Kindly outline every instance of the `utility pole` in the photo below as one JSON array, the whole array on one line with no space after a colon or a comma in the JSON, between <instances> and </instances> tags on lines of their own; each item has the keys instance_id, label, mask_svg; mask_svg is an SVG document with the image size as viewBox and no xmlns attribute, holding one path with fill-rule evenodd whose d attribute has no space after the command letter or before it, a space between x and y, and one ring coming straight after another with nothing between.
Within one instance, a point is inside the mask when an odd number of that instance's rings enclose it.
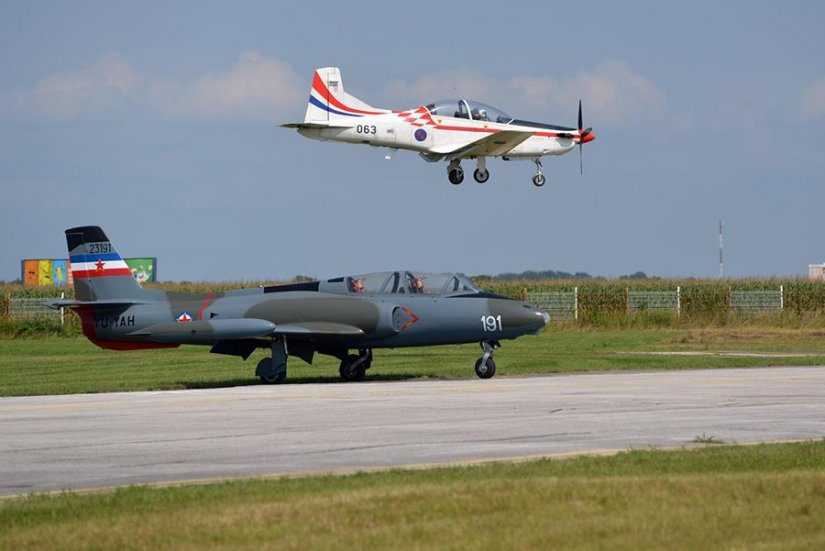
<instances>
[{"instance_id":1,"label":"utility pole","mask_svg":"<svg viewBox=\"0 0 825 551\"><path fill-rule=\"evenodd\" d=\"M724 278L723 257L723 234L724 220L720 218L719 223L719 278L722 279Z\"/></svg>"}]
</instances>

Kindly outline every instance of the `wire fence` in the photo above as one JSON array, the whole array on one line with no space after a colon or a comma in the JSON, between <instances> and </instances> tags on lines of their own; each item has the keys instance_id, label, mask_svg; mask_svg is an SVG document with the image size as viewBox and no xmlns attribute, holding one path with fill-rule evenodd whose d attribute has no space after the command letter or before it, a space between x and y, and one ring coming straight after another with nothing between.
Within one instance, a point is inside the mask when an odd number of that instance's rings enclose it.
<instances>
[{"instance_id":1,"label":"wire fence","mask_svg":"<svg viewBox=\"0 0 825 551\"><path fill-rule=\"evenodd\" d=\"M775 312L783 311L785 306L784 286L780 286L778 290L735 291L727 288L727 311L758 313ZM580 315L579 287L575 287L573 291L545 292L532 292L525 288L523 292L523 300L536 305L551 314L551 320L561 321L578 319ZM663 291L636 291L626 288L624 310L627 314L658 310L672 311L679 317L683 312L681 287L677 286L676 289Z\"/></svg>"},{"instance_id":2,"label":"wire fence","mask_svg":"<svg viewBox=\"0 0 825 551\"><path fill-rule=\"evenodd\" d=\"M44 298L20 297L13 297L9 296L6 302L7 306L6 317L11 320L30 319L49 319L65 323L65 313L63 308L56 310L46 307L43 302L63 299L66 295L62 293L60 297Z\"/></svg>"},{"instance_id":3,"label":"wire fence","mask_svg":"<svg viewBox=\"0 0 825 551\"><path fill-rule=\"evenodd\" d=\"M552 320L572 320L578 318L578 287L572 292L527 292L525 291L524 301L536 304L550 314Z\"/></svg>"}]
</instances>

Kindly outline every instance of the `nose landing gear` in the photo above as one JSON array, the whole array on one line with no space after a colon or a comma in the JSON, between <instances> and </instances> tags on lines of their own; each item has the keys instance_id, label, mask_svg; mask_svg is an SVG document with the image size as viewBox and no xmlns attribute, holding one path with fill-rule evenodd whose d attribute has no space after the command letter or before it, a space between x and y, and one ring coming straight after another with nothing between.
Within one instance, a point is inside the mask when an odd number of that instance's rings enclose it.
<instances>
[{"instance_id":1,"label":"nose landing gear","mask_svg":"<svg viewBox=\"0 0 825 551\"><path fill-rule=\"evenodd\" d=\"M546 181L546 179L542 172L542 164L540 159L535 159L534 162L536 165L536 173L531 180L536 187L540 187L544 185Z\"/></svg>"},{"instance_id":2,"label":"nose landing gear","mask_svg":"<svg viewBox=\"0 0 825 551\"><path fill-rule=\"evenodd\" d=\"M496 371L496 367L493 358L493 351L501 346L498 340L480 342L480 345L483 351L483 355L476 361L475 368L475 372L479 378L486 379L493 377Z\"/></svg>"}]
</instances>

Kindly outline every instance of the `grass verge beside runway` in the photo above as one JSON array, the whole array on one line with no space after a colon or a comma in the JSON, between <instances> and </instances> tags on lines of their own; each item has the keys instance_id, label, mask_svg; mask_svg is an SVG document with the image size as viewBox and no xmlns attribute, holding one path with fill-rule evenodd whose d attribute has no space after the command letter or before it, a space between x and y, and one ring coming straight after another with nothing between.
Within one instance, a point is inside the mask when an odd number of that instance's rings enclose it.
<instances>
[{"instance_id":1,"label":"grass verge beside runway","mask_svg":"<svg viewBox=\"0 0 825 551\"><path fill-rule=\"evenodd\" d=\"M607 457L586 457L507 464L262 480L241 480L223 483L162 488L132 487L104 493L43 495L0 501L0 549L62 548L169 549L230 547L234 549L299 548L534 548L607 547L615 549L662 548L824 548L825 537L825 441L814 442L749 446L709 446L693 450L671 451L638 450Z\"/></svg>"},{"instance_id":2,"label":"grass verge beside runway","mask_svg":"<svg viewBox=\"0 0 825 551\"><path fill-rule=\"evenodd\" d=\"M547 330L537 337L524 337L515 341L505 341L495 356L498 376L622 369L630 370L825 364L825 331L811 329L713 328L709 329L592 331L563 329ZM209 354L207 347L185 346L175 349L120 352L101 350L82 338L50 338L0 339L0 396L56 394L117 391L202 388L257 384L254 374L255 365L265 352L259 350L245 363L239 358ZM473 365L480 352L478 345L463 345L376 351L372 369L368 371L367 380L397 380L415 378L447 378L474 377ZM338 361L332 358L316 355L316 362L310 366L295 358L290 361L289 383L338 382Z\"/></svg>"}]
</instances>

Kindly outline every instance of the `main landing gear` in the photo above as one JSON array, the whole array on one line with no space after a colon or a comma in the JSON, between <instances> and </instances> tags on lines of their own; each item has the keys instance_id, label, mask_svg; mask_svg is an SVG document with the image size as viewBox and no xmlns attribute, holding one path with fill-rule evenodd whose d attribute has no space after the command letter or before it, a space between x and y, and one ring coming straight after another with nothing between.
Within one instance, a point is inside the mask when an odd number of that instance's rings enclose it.
<instances>
[{"instance_id":1,"label":"main landing gear","mask_svg":"<svg viewBox=\"0 0 825 551\"><path fill-rule=\"evenodd\" d=\"M531 180L536 187L540 187L544 185L546 181L546 179L542 172L542 164L540 159L535 159L534 162L536 165L536 173Z\"/></svg>"},{"instance_id":2,"label":"main landing gear","mask_svg":"<svg viewBox=\"0 0 825 551\"><path fill-rule=\"evenodd\" d=\"M487 182L489 178L489 172L486 168L486 157L477 157L477 167L474 173L474 177L475 181L481 184Z\"/></svg>"},{"instance_id":3,"label":"main landing gear","mask_svg":"<svg viewBox=\"0 0 825 551\"><path fill-rule=\"evenodd\" d=\"M449 181L454 185L458 185L462 183L464 178L464 171L460 164L460 160L457 159L450 162L447 168ZM489 180L490 174L486 167L485 159L482 157L477 159L477 168L473 171L473 176L476 182L481 183L485 183Z\"/></svg>"},{"instance_id":4,"label":"main landing gear","mask_svg":"<svg viewBox=\"0 0 825 551\"><path fill-rule=\"evenodd\" d=\"M339 373L342 380L348 382L359 381L364 379L365 371L371 367L372 353L372 349L360 349L358 355L349 355L342 359L339 369Z\"/></svg>"},{"instance_id":5,"label":"main landing gear","mask_svg":"<svg viewBox=\"0 0 825 551\"><path fill-rule=\"evenodd\" d=\"M460 165L460 160L457 159L450 162L447 168L449 181L454 185L458 185L462 183L464 178L464 172Z\"/></svg>"},{"instance_id":6,"label":"main landing gear","mask_svg":"<svg viewBox=\"0 0 825 551\"><path fill-rule=\"evenodd\" d=\"M480 342L480 345L483 351L483 355L476 361L475 368L475 372L479 378L486 379L493 377L496 371L496 367L493 358L493 351L501 346L498 340Z\"/></svg>"},{"instance_id":7,"label":"main landing gear","mask_svg":"<svg viewBox=\"0 0 825 551\"><path fill-rule=\"evenodd\" d=\"M281 384L285 382L287 377L287 351L286 338L272 340L272 357L263 358L259 362L256 368L256 374L264 384Z\"/></svg>"}]
</instances>

